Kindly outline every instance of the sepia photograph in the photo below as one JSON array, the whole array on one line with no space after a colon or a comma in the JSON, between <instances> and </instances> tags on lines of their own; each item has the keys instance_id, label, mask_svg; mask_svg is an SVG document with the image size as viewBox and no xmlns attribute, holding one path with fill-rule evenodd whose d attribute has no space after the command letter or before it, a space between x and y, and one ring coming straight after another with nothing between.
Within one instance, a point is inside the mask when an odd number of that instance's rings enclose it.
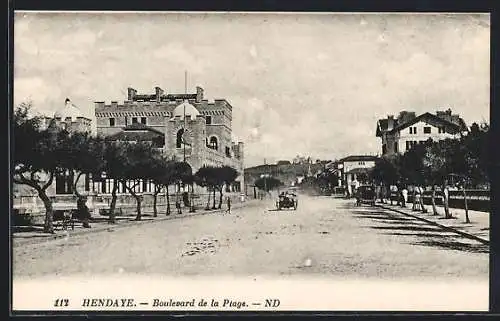
<instances>
[{"instance_id":1,"label":"sepia photograph","mask_svg":"<svg viewBox=\"0 0 500 321\"><path fill-rule=\"evenodd\" d=\"M490 15L486 13L451 13L221 12L15 11L13 25L13 78L11 136L11 211L10 216L12 311L98 312L123 311L233 311L489 311L490 191L488 138L490 125Z\"/></svg>"}]
</instances>

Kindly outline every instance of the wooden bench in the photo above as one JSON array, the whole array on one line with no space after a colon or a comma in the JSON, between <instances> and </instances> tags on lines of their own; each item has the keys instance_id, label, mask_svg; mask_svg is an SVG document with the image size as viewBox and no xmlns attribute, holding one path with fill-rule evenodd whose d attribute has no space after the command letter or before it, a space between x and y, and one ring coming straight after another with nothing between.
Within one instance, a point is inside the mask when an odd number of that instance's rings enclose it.
<instances>
[{"instance_id":1,"label":"wooden bench","mask_svg":"<svg viewBox=\"0 0 500 321\"><path fill-rule=\"evenodd\" d=\"M68 230L70 227L73 231L75 227L75 224L79 223L84 224L84 222L76 218L76 210L58 210L54 211L53 219L53 223L54 229L56 229L60 227L62 230Z\"/></svg>"}]
</instances>

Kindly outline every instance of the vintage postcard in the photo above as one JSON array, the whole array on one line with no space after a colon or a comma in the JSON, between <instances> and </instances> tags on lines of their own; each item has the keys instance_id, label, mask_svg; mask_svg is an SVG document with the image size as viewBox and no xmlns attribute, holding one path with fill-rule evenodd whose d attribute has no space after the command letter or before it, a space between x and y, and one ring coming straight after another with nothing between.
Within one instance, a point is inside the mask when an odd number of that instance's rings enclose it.
<instances>
[{"instance_id":1,"label":"vintage postcard","mask_svg":"<svg viewBox=\"0 0 500 321\"><path fill-rule=\"evenodd\" d=\"M489 307L489 252L490 182L487 168L490 98L490 15L474 13L419 13L141 12L14 12L12 159L12 311L96 312L101 311L331 311L487 311Z\"/></svg>"}]
</instances>

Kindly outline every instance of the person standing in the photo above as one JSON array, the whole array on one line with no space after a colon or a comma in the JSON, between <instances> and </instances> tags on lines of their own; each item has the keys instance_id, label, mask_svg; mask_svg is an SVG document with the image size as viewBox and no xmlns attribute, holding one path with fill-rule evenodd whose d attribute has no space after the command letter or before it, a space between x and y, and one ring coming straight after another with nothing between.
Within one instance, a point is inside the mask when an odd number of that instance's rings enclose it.
<instances>
[{"instance_id":1,"label":"person standing","mask_svg":"<svg viewBox=\"0 0 500 321\"><path fill-rule=\"evenodd\" d=\"M402 207L406 207L406 205L408 198L408 190L406 186L403 186L401 193L402 193Z\"/></svg>"},{"instance_id":2,"label":"person standing","mask_svg":"<svg viewBox=\"0 0 500 321\"><path fill-rule=\"evenodd\" d=\"M419 186L415 184L413 193L414 197L413 202L413 206L412 210L415 211L417 211L419 209L420 203L420 197Z\"/></svg>"},{"instance_id":3,"label":"person standing","mask_svg":"<svg viewBox=\"0 0 500 321\"><path fill-rule=\"evenodd\" d=\"M389 195L390 200L390 204L393 205L393 201L396 200L397 204L399 203L398 200L398 187L395 185L391 185L390 188L390 197Z\"/></svg>"},{"instance_id":4,"label":"person standing","mask_svg":"<svg viewBox=\"0 0 500 321\"><path fill-rule=\"evenodd\" d=\"M226 213L231 214L231 199L228 195L227 200L227 206Z\"/></svg>"}]
</instances>

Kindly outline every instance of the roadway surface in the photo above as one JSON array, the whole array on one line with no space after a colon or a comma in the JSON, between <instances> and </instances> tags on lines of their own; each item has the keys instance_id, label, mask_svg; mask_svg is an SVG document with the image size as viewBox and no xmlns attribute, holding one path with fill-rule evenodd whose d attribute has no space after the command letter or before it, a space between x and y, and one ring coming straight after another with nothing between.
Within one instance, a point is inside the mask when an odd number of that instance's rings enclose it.
<instances>
[{"instance_id":1,"label":"roadway surface","mask_svg":"<svg viewBox=\"0 0 500 321\"><path fill-rule=\"evenodd\" d=\"M173 220L162 221L95 233L84 234L37 244L24 245L13 249L13 278L22 277L88 275L127 273L162 274L170 276L202 275L239 276L258 275L281 276L314 275L357 278L372 277L380 279L394 278L445 277L488 280L489 262L488 248L480 243L399 214L367 206L355 207L353 201L326 197L309 197L300 195L298 210L275 210L273 200L265 200L254 206L236 209L230 214L219 213Z\"/></svg>"}]
</instances>

